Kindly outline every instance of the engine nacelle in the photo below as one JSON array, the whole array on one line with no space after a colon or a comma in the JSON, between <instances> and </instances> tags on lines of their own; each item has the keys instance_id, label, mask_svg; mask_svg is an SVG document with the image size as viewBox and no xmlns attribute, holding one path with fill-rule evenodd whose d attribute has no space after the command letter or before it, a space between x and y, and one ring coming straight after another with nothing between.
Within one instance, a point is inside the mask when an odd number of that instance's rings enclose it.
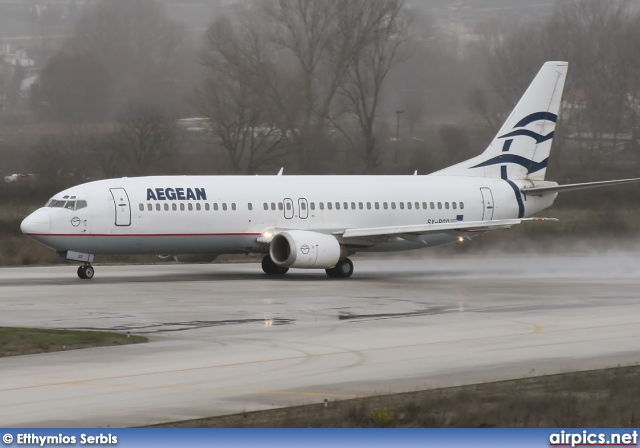
<instances>
[{"instance_id":1,"label":"engine nacelle","mask_svg":"<svg viewBox=\"0 0 640 448\"><path fill-rule=\"evenodd\" d=\"M293 230L279 233L273 237L269 247L269 253L271 258L275 264L282 267L305 268L331 268L335 266L340 259L342 254L342 248L334 236L314 232Z\"/></svg>"}]
</instances>

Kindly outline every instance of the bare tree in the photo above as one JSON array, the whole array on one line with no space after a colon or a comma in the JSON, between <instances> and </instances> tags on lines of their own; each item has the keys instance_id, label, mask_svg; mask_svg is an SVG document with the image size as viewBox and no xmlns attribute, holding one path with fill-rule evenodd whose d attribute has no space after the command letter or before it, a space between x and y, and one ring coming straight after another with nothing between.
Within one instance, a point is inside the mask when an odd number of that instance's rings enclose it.
<instances>
[{"instance_id":1,"label":"bare tree","mask_svg":"<svg viewBox=\"0 0 640 448\"><path fill-rule=\"evenodd\" d=\"M165 107L178 100L175 93L180 91L177 80L181 78L183 62L181 58L181 51L184 47L187 28L181 23L170 19L163 3L156 0L102 0L89 11L76 25L74 33L65 46L65 51L73 54L90 55L98 60L107 71L113 83L114 109L118 110L131 100L159 103Z\"/></svg>"},{"instance_id":2,"label":"bare tree","mask_svg":"<svg viewBox=\"0 0 640 448\"><path fill-rule=\"evenodd\" d=\"M334 98L344 78L348 65L350 47L343 45L338 26L340 12L346 2L334 0L270 0L261 3L263 12L272 25L270 40L279 52L278 57L287 68L288 72L280 72L281 76L270 79L275 83L267 92L271 97L270 102L278 113L282 128L297 152L299 170L308 170L310 160L320 141L329 117ZM287 79L287 84L283 85L281 79Z\"/></svg>"},{"instance_id":3,"label":"bare tree","mask_svg":"<svg viewBox=\"0 0 640 448\"><path fill-rule=\"evenodd\" d=\"M341 3L342 9L339 18L342 45L347 48L348 64L345 79L338 90L348 101L350 111L357 119L364 144L361 152L367 172L373 172L379 164L379 149L375 139L375 120L378 112L380 95L384 82L389 72L401 59L399 49L406 40L409 22L409 16L403 12L403 0L353 0Z\"/></svg>"},{"instance_id":4,"label":"bare tree","mask_svg":"<svg viewBox=\"0 0 640 448\"><path fill-rule=\"evenodd\" d=\"M174 118L169 116L155 106L146 104L130 105L119 117L110 136L110 143L124 159L128 168L124 171L130 171L135 175L144 175L158 162L172 157L177 151L181 144L178 127Z\"/></svg>"},{"instance_id":5,"label":"bare tree","mask_svg":"<svg viewBox=\"0 0 640 448\"><path fill-rule=\"evenodd\" d=\"M201 58L202 65L205 69L205 79L196 91L196 101L201 113L210 119L211 133L214 138L214 143L220 143L228 152L233 173L255 173L265 166L279 159L282 155L284 134L277 125L270 111L265 92L268 87L264 74L267 64L265 55L264 36L260 31L259 23L247 10L233 23L225 16L212 24L206 36L206 45Z\"/></svg>"},{"instance_id":6,"label":"bare tree","mask_svg":"<svg viewBox=\"0 0 640 448\"><path fill-rule=\"evenodd\" d=\"M44 179L55 180L70 177L80 179L86 178L92 171L94 167L94 160L91 155L97 130L95 126L89 125L83 122L70 122L66 122L60 133L44 136L34 148L31 164L36 173Z\"/></svg>"},{"instance_id":7,"label":"bare tree","mask_svg":"<svg viewBox=\"0 0 640 448\"><path fill-rule=\"evenodd\" d=\"M53 57L42 71L39 78L39 82L32 87L31 98L32 106L42 118L71 122L99 121L105 118L109 109L112 90L111 78L106 67L93 54L83 54L73 55L62 52Z\"/></svg>"},{"instance_id":8,"label":"bare tree","mask_svg":"<svg viewBox=\"0 0 640 448\"><path fill-rule=\"evenodd\" d=\"M624 129L629 130L633 116L628 99L637 75L634 66L633 46L629 44L628 31L630 27L638 28L629 2L624 0L573 0L558 4L552 17L543 23L534 23L519 27L506 37L502 45L496 47L490 66L490 78L496 90L510 108L543 62L547 60L568 60L571 65L561 112L563 116L556 131L554 158L559 162L560 151L570 138L579 144L578 160L585 168L613 162L612 151L603 151L604 147L615 148L620 144L619 139Z\"/></svg>"}]
</instances>

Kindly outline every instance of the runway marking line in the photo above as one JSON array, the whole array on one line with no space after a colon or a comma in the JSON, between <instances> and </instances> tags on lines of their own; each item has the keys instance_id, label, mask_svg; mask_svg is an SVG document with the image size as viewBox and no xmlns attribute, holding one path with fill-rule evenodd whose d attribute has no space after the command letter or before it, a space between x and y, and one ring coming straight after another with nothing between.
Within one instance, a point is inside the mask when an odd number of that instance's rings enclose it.
<instances>
[{"instance_id":1,"label":"runway marking line","mask_svg":"<svg viewBox=\"0 0 640 448\"><path fill-rule=\"evenodd\" d=\"M533 323L518 321L511 320L507 320L505 321L521 324L532 326L534 327L534 331L530 334L539 334L544 328L542 325Z\"/></svg>"},{"instance_id":2,"label":"runway marking line","mask_svg":"<svg viewBox=\"0 0 640 448\"><path fill-rule=\"evenodd\" d=\"M356 351L358 353L369 352L438 345L506 338L538 334L543 330L541 325L523 322L516 322L523 324L531 325L535 327L533 332L508 334L475 338L467 338L455 340L428 342L423 343L373 348L358 350L349 350L323 353L312 355L304 355L249 361L235 363L167 370L99 378L50 383L29 383L32 385L4 389L0 389L0 392L6 392L44 387L76 385L90 385L86 383L91 383L121 379L141 377L174 373L180 373L239 366L257 364L314 358L342 355L353 355ZM640 325L640 321L631 323L615 324L564 329L545 331L545 334L606 328Z\"/></svg>"}]
</instances>

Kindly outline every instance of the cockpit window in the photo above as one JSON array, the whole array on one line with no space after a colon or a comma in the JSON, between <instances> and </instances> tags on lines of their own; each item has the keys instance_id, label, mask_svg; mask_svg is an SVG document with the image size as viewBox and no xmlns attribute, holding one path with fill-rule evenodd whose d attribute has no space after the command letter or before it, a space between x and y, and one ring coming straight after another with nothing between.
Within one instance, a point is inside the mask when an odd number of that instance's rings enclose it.
<instances>
[{"instance_id":1,"label":"cockpit window","mask_svg":"<svg viewBox=\"0 0 640 448\"><path fill-rule=\"evenodd\" d=\"M44 206L51 208L65 208L69 210L78 210L87 207L87 201L83 200L68 200L70 201L62 200L52 199Z\"/></svg>"}]
</instances>

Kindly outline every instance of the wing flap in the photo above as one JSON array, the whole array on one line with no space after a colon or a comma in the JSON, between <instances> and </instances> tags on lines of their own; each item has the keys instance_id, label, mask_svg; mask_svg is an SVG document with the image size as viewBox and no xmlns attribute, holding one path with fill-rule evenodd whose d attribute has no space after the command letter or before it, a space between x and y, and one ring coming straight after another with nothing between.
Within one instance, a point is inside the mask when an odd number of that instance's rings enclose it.
<instances>
[{"instance_id":1,"label":"wing flap","mask_svg":"<svg viewBox=\"0 0 640 448\"><path fill-rule=\"evenodd\" d=\"M339 235L343 238L358 238L376 236L397 236L404 239L413 240L413 236L435 233L441 233L450 231L469 232L484 232L501 228L507 228L525 222L557 221L557 219L551 218L523 218L521 219L510 219L486 221L457 221L445 223L426 224L384 227L362 228L347 229L343 231L334 232L335 235Z\"/></svg>"}]
</instances>

